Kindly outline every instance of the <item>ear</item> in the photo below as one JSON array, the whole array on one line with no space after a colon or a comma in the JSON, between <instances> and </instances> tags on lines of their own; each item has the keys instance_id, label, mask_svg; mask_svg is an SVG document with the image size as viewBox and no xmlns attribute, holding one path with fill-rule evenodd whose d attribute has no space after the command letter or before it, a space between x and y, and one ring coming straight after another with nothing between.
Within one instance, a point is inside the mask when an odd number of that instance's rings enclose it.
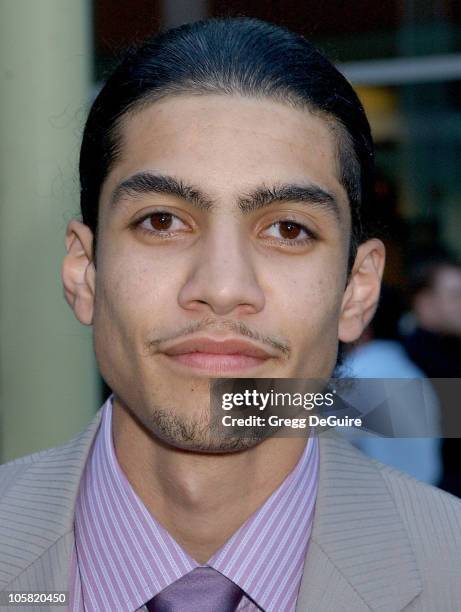
<instances>
[{"instance_id":1,"label":"ear","mask_svg":"<svg viewBox=\"0 0 461 612\"><path fill-rule=\"evenodd\" d=\"M76 220L72 220L67 226L66 237L66 246L67 254L64 259L62 269L62 278L65 298L72 309L76 317L82 324L91 325L93 320L95 285L95 269L92 252L93 244L93 234L88 226Z\"/></svg>"},{"instance_id":2,"label":"ear","mask_svg":"<svg viewBox=\"0 0 461 612\"><path fill-rule=\"evenodd\" d=\"M357 252L353 268L343 297L339 322L338 333L339 340L347 343L357 340L371 320L375 312L378 303L385 260L385 246L379 239L371 239L360 245Z\"/></svg>"}]
</instances>

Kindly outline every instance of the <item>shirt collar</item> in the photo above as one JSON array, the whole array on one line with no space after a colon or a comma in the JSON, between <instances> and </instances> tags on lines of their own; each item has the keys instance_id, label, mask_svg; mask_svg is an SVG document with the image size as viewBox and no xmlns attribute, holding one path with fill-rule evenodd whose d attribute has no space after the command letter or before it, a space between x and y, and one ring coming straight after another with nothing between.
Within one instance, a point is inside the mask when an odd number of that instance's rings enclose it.
<instances>
[{"instance_id":1,"label":"shirt collar","mask_svg":"<svg viewBox=\"0 0 461 612\"><path fill-rule=\"evenodd\" d=\"M77 501L75 517L75 538L84 599L91 609L137 609L169 585L199 566L148 511L129 483L116 458L112 437L112 397L103 406L101 426L85 469ZM318 478L318 440L311 436L297 465L284 481L266 501L207 563L240 586L251 599L268 612L294 609L302 574L305 556L312 525Z\"/></svg>"}]
</instances>

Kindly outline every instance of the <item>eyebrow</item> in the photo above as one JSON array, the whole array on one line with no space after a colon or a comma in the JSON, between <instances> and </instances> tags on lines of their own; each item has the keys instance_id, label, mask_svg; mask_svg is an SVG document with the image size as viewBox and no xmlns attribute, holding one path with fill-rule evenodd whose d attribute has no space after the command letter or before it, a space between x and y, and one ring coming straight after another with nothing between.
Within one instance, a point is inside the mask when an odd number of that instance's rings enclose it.
<instances>
[{"instance_id":1,"label":"eyebrow","mask_svg":"<svg viewBox=\"0 0 461 612\"><path fill-rule=\"evenodd\" d=\"M201 191L187 184L183 181L170 176L153 174L148 172L142 172L136 174L121 182L114 190L111 197L111 206L116 206L120 201L126 197L135 197L141 195L152 193L158 193L176 196L187 201L200 210L211 210L214 205L213 201L205 196Z\"/></svg>"},{"instance_id":2,"label":"eyebrow","mask_svg":"<svg viewBox=\"0 0 461 612\"><path fill-rule=\"evenodd\" d=\"M239 199L239 208L245 213L250 213L265 207L275 202L302 202L323 208L327 212L335 216L338 221L340 220L340 212L339 205L334 195L315 184L309 183L307 184L281 184L270 187L262 186L256 189L246 196Z\"/></svg>"},{"instance_id":3,"label":"eyebrow","mask_svg":"<svg viewBox=\"0 0 461 612\"><path fill-rule=\"evenodd\" d=\"M278 184L271 187L263 185L242 196L238 200L238 206L242 213L248 214L278 202L304 203L322 208L327 212L333 215L339 222L340 218L339 205L334 195L317 185L312 183L304 184ZM142 172L135 174L121 182L114 190L111 197L111 206L115 207L120 201L127 197L132 197L152 193L172 195L181 198L200 210L209 211L215 208L215 202L199 189L181 180L171 176L154 174L147 172Z\"/></svg>"}]
</instances>

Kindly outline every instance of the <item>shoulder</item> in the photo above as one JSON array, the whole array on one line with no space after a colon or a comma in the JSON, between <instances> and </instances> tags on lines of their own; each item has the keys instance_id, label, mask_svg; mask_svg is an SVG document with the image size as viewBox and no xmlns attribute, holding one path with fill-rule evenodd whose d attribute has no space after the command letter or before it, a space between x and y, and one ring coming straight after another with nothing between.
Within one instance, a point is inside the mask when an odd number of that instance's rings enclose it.
<instances>
[{"instance_id":1,"label":"shoulder","mask_svg":"<svg viewBox=\"0 0 461 612\"><path fill-rule=\"evenodd\" d=\"M302 593L303 609L342 610L349 609L424 612L461 610L461 589L459 577L461 542L461 504L459 500L439 490L369 458L334 431L326 431L319 434L320 459L317 497L310 546L306 561ZM338 581L330 582L333 575L338 576ZM314 592L312 585L318 585Z\"/></svg>"},{"instance_id":2,"label":"shoulder","mask_svg":"<svg viewBox=\"0 0 461 612\"><path fill-rule=\"evenodd\" d=\"M45 461L55 453L59 451L58 447L37 452L8 462L0 466L0 498L1 500L8 490L30 470L34 466L43 460Z\"/></svg>"},{"instance_id":3,"label":"shoulder","mask_svg":"<svg viewBox=\"0 0 461 612\"><path fill-rule=\"evenodd\" d=\"M392 468L375 462L389 490L407 533L421 579L423 588L422 596L414 601L409 610L461 609L461 591L459 581L459 570L461 563L461 499L434 487L418 481Z\"/></svg>"},{"instance_id":4,"label":"shoulder","mask_svg":"<svg viewBox=\"0 0 461 612\"><path fill-rule=\"evenodd\" d=\"M74 481L76 475L80 474L83 468L91 446L99 426L101 415L100 410L86 429L64 445L40 451L11 461L0 466L0 508L7 493L11 493L13 489L19 486L23 489L22 494L24 499L33 494L32 488L35 490L57 480L63 483ZM27 489L29 485L34 485L31 489Z\"/></svg>"},{"instance_id":5,"label":"shoulder","mask_svg":"<svg viewBox=\"0 0 461 612\"><path fill-rule=\"evenodd\" d=\"M461 502L452 496L374 460L369 458L333 430L319 434L320 462L316 506L309 554L306 560L304 601L315 600L309 609L355 609L424 612L461 610L461 589L459 575L461 556ZM308 585L321 583L321 594L331 589L330 577L333 571L343 579L341 588L337 588L338 601L334 607L326 602L324 595L313 594ZM361 598L363 606L357 606L357 595ZM348 591L350 601L344 599Z\"/></svg>"},{"instance_id":6,"label":"shoulder","mask_svg":"<svg viewBox=\"0 0 461 612\"><path fill-rule=\"evenodd\" d=\"M461 499L450 494L434 486L420 481L413 477L379 461L372 459L348 442L344 440L337 445L346 453L356 466L363 466L363 470L369 469L368 481L374 472L373 481L379 478L377 471L405 527L415 545L421 554L428 550L428 543L438 544L435 550L441 546L446 550L447 554L451 551L456 553L458 558L461 558Z\"/></svg>"},{"instance_id":7,"label":"shoulder","mask_svg":"<svg viewBox=\"0 0 461 612\"><path fill-rule=\"evenodd\" d=\"M458 559L461 559L461 499L428 484L419 481L388 466L375 462L393 498L410 535L419 549L424 537L424 547L427 548L428 542L443 548L448 556L451 551L456 553Z\"/></svg>"},{"instance_id":8,"label":"shoulder","mask_svg":"<svg viewBox=\"0 0 461 612\"><path fill-rule=\"evenodd\" d=\"M25 456L0 466L0 589L16 580L22 575L29 576L35 571L42 572L41 559L49 558L47 555L58 555L58 549L54 547L60 542L67 542L64 548L58 548L66 556L69 550L66 547L69 541L64 538L73 530L74 511L79 484L85 464L99 425L100 413L97 414L87 429L65 445ZM52 572L56 569L53 563L47 567Z\"/></svg>"}]
</instances>

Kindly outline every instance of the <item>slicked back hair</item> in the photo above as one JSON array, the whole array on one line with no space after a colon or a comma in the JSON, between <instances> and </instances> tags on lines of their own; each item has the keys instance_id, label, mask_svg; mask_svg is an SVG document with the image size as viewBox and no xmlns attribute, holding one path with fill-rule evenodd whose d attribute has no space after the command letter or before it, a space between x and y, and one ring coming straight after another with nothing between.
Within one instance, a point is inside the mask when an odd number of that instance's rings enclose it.
<instances>
[{"instance_id":1,"label":"slicked back hair","mask_svg":"<svg viewBox=\"0 0 461 612\"><path fill-rule=\"evenodd\" d=\"M348 195L352 224L349 254L349 270L355 258L357 246L368 237L368 228L364 226L361 212L363 207L373 206L374 184L374 154L369 125L363 108L353 88L338 70L306 39L281 27L254 18L216 18L185 25L153 36L136 49L130 51L103 87L91 108L84 131L80 157L81 208L83 222L91 228L96 240L98 225L98 205L102 184L121 152L120 123L128 114L165 97L186 94L202 95L206 94L237 95L259 99L277 101L295 108L303 108L324 119L334 133L337 150L338 178Z\"/></svg>"}]
</instances>

